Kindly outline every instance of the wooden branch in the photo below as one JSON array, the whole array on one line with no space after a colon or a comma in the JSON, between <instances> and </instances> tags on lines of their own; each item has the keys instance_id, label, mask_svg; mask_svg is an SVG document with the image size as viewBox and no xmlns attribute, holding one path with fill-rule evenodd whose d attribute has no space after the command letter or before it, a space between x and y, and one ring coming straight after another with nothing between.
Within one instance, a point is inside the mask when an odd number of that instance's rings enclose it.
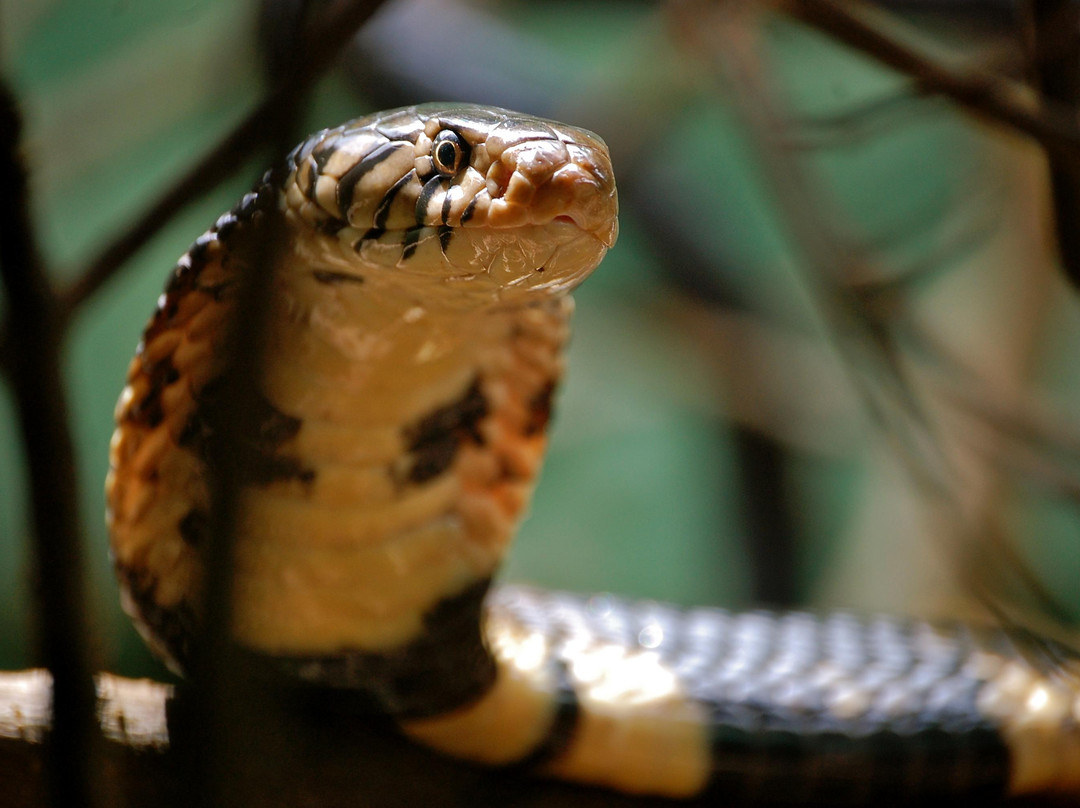
<instances>
[{"instance_id":1,"label":"wooden branch","mask_svg":"<svg viewBox=\"0 0 1080 808\"><path fill-rule=\"evenodd\" d=\"M1009 78L984 71L966 72L947 67L899 39L893 30L887 31L878 21L885 15L867 4L848 0L786 0L781 7L788 13L876 61L914 79L923 93L944 95L970 112L990 121L1003 124L1032 137L1048 150L1072 161L1080 160L1080 127L1071 107L1040 103L1036 95L1026 86Z\"/></svg>"},{"instance_id":2,"label":"wooden branch","mask_svg":"<svg viewBox=\"0 0 1080 808\"><path fill-rule=\"evenodd\" d=\"M211 496L209 526L210 539L201 549L201 562L205 575L201 613L204 629L193 645L192 673L202 685L195 701L194 726L201 743L192 747L196 790L191 805L213 808L252 803L252 783L259 781L258 773L246 770L244 749L255 737L269 741L284 727L261 679L234 647L229 629L233 624L234 551L243 480L251 478L250 460L229 440L218 440L208 443L206 463L207 480ZM277 266L285 248L285 216L274 207L266 207L251 224L256 236L240 272L232 316L222 347L224 372L220 378L222 399L205 412L214 435L241 435L259 405L265 347L265 315L271 308L273 268ZM275 164L283 159L297 136L294 129L300 115L297 99L274 107L272 119L267 122L267 138L274 147ZM259 703L271 709L253 709Z\"/></svg>"},{"instance_id":3,"label":"wooden branch","mask_svg":"<svg viewBox=\"0 0 1080 808\"><path fill-rule=\"evenodd\" d=\"M380 719L350 711L341 695L308 692L288 695L284 700L290 719L287 736L272 749L254 741L246 751L261 777L251 801L235 808L299 808L473 808L480 806L519 808L723 808L729 804L720 795L689 801L632 797L602 789L577 786L538 778L519 770L492 769L449 759L410 742ZM183 748L198 742L188 723L189 694L183 688L102 673L98 675L99 719L105 742L102 770L110 805L146 808L188 808L192 801ZM43 670L0 672L0 802L7 808L43 808L46 784L42 766L43 742L49 731L50 676ZM1065 805L1046 798L1007 801L1011 808Z\"/></svg>"},{"instance_id":4,"label":"wooden branch","mask_svg":"<svg viewBox=\"0 0 1080 808\"><path fill-rule=\"evenodd\" d=\"M37 612L38 645L55 678L56 729L51 736L46 768L50 775L52 805L79 808L96 804L94 786L96 731L86 603L73 448L61 371L63 331L55 299L32 231L27 175L19 153L21 122L16 99L5 83L0 82L0 229L0 275L7 298L7 325L0 333L7 333L8 377L18 413L19 428L29 474L33 542L32 565Z\"/></svg>"},{"instance_id":5,"label":"wooden branch","mask_svg":"<svg viewBox=\"0 0 1080 808\"><path fill-rule=\"evenodd\" d=\"M300 806L347 808L461 808L488 804L513 808L672 808L695 803L631 797L599 789L585 788L539 779L517 770L495 770L447 758L414 744L396 732L385 720L350 711L345 696L308 691L285 693L280 699L289 719L285 734L275 739L252 738L245 750L248 764L259 776L245 805L263 808L296 808ZM191 789L186 760L189 746L201 743L190 722L191 692L184 688L103 673L98 675L99 719L105 742L103 770L110 805L168 808L191 805ZM50 676L43 670L0 672L0 802L7 808L40 808L44 805L45 777L41 767L43 744L49 730Z\"/></svg>"},{"instance_id":6,"label":"wooden branch","mask_svg":"<svg viewBox=\"0 0 1080 808\"><path fill-rule=\"evenodd\" d=\"M1034 0L1029 5L1031 16L1032 60L1034 77L1047 103L1057 103L1072 109L1080 108L1080 6L1072 0ZM1075 159L1063 159L1059 153L1051 151L1048 155L1058 250L1064 274L1074 288L1080 288L1080 230L1076 227L1080 218L1080 170Z\"/></svg>"},{"instance_id":7,"label":"wooden branch","mask_svg":"<svg viewBox=\"0 0 1080 808\"><path fill-rule=\"evenodd\" d=\"M61 344L72 312L116 273L123 263L186 204L236 170L256 148L272 146L280 158L291 144L284 135L308 87L331 63L359 26L381 5L381 0L356 0L321 6L318 21L295 31L292 64L253 113L98 257L65 293L54 292L33 240L27 198L27 176L18 156L20 129L14 97L0 86L0 179L5 190L0 208L0 264L7 293L7 310L0 324L0 367L9 374L18 407L30 473L36 541L35 564L44 660L55 675L55 729L48 737L48 780L53 805L71 808L93 805L103 796L96 785L94 693L89 664L73 456L60 371ZM194 721L203 731L203 743L190 746L196 798L208 806L229 804L232 757L222 751L249 741L234 725L233 698L245 684L222 643L211 643L203 657L208 672ZM211 618L229 602L229 586L208 587ZM218 514L232 514L235 484L225 483ZM240 328L233 355L245 356L247 334ZM218 536L229 536L230 517L217 518ZM214 557L231 555L228 541ZM217 579L228 578L232 567L226 564Z\"/></svg>"},{"instance_id":8,"label":"wooden branch","mask_svg":"<svg viewBox=\"0 0 1080 808\"><path fill-rule=\"evenodd\" d=\"M244 159L257 149L269 145L268 134L277 109L293 105L328 68L359 27L382 5L382 0L357 0L345 4L337 3L301 38L303 49L296 58L297 70L280 76L281 82L269 90L253 110L207 154L194 165L154 203L87 264L77 279L63 294L62 307L65 312L72 312L102 286L172 218L195 199L216 187L244 165Z\"/></svg>"}]
</instances>

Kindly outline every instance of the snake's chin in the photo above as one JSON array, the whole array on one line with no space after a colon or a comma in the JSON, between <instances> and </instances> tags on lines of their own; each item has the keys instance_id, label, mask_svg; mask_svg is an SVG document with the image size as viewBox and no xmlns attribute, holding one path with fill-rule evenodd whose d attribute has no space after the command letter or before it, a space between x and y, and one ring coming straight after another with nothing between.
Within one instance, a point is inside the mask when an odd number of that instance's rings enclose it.
<instances>
[{"instance_id":1,"label":"snake's chin","mask_svg":"<svg viewBox=\"0 0 1080 808\"><path fill-rule=\"evenodd\" d=\"M528 302L570 292L586 279L600 263L607 251L607 245L590 233L584 231L571 221L555 221L545 225L484 232L474 243L476 263L487 268L478 280L493 287L498 300L503 303Z\"/></svg>"},{"instance_id":2,"label":"snake's chin","mask_svg":"<svg viewBox=\"0 0 1080 808\"><path fill-rule=\"evenodd\" d=\"M428 305L460 311L492 305L529 304L573 291L599 265L609 247L607 241L583 229L573 221L562 218L543 224L503 228L455 228L452 238L441 242L437 229L424 228L409 259L402 259L402 233L389 232L377 240L364 241L356 247L345 238L321 235L297 241L295 269L303 273L306 266L318 266L362 281L350 289L356 294L384 293L414 300L420 293Z\"/></svg>"}]
</instances>

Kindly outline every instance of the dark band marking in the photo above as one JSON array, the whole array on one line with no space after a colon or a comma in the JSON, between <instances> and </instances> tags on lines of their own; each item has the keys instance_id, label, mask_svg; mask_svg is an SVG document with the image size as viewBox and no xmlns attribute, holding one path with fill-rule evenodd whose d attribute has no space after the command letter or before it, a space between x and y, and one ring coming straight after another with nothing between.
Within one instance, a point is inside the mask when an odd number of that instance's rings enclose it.
<instances>
[{"instance_id":1,"label":"dark band marking","mask_svg":"<svg viewBox=\"0 0 1080 808\"><path fill-rule=\"evenodd\" d=\"M378 147L342 175L337 184L336 197L339 209L343 218L348 218L348 214L353 202L356 186L364 176L389 157L399 148L403 146L400 142L392 141Z\"/></svg>"},{"instance_id":2,"label":"dark band marking","mask_svg":"<svg viewBox=\"0 0 1080 808\"><path fill-rule=\"evenodd\" d=\"M129 566L117 561L115 570L137 612L137 620L144 624L161 647L182 669L188 669L191 656L191 644L198 631L198 621L190 604L185 599L173 606L163 606L157 602L155 595L157 581L144 566Z\"/></svg>"},{"instance_id":3,"label":"dark band marking","mask_svg":"<svg viewBox=\"0 0 1080 808\"><path fill-rule=\"evenodd\" d=\"M420 227L414 227L405 231L403 239L403 243L402 260L408 260L416 252L421 232L426 228Z\"/></svg>"},{"instance_id":4,"label":"dark band marking","mask_svg":"<svg viewBox=\"0 0 1080 808\"><path fill-rule=\"evenodd\" d=\"M268 485L274 482L282 482L293 480L306 484L311 484L316 476L315 470L304 466L298 458L289 455L264 453L248 450L243 446L240 451L243 482L255 485Z\"/></svg>"},{"instance_id":5,"label":"dark band marking","mask_svg":"<svg viewBox=\"0 0 1080 808\"><path fill-rule=\"evenodd\" d=\"M354 650L315 656L272 656L265 660L292 680L299 679L320 687L339 688L357 698L359 705L367 709L401 718L417 718L437 715L473 702L489 691L496 678L496 665L486 648L480 631L482 604L491 582L487 578L471 585L461 592L441 600L424 615L422 629L417 637L397 648L383 653Z\"/></svg>"},{"instance_id":6,"label":"dark band marking","mask_svg":"<svg viewBox=\"0 0 1080 808\"><path fill-rule=\"evenodd\" d=\"M763 704L740 705L744 714L740 721L727 714L713 730L713 770L707 794L736 804L744 801L774 803L798 793L800 803L837 805L922 804L928 799L976 799L975 805L1000 798L1006 793L1009 767L1007 748L998 734L987 727L958 728L948 731L939 727L925 727L909 733L889 728L873 729L837 726L829 730L795 723L775 724L760 714Z\"/></svg>"},{"instance_id":7,"label":"dark band marking","mask_svg":"<svg viewBox=\"0 0 1080 808\"><path fill-rule=\"evenodd\" d=\"M709 793L733 801L775 801L795 793L806 804L913 804L970 794L984 798L1003 795L1009 772L1007 747L993 725L977 708L982 681L966 672L965 662L983 641L948 625L933 628L948 642L920 650L915 636L926 627L898 621L861 621L844 614L821 618L757 614L714 621L710 631L681 636L681 652L693 656L705 651L705 638L715 661L684 681L690 695L709 709L713 767ZM856 716L847 716L832 707L833 686L820 683L806 672L825 663L849 671L850 684L869 704ZM726 665L725 646L745 641L742 631L751 627L755 636L754 661L741 673L733 691L715 671ZM899 716L876 706L883 690L911 705ZM874 662L884 662L896 673L886 686L869 674L865 681L858 672L880 670ZM773 675L779 660L798 660L781 678ZM777 699L776 688L796 685L789 698ZM707 625L700 617L696 622L699 631Z\"/></svg>"},{"instance_id":8,"label":"dark band marking","mask_svg":"<svg viewBox=\"0 0 1080 808\"><path fill-rule=\"evenodd\" d=\"M304 195L310 201L317 204L316 194L316 190L319 168L317 168L317 160L310 156L305 158L297 165L295 182L299 186L304 189Z\"/></svg>"},{"instance_id":9,"label":"dark band marking","mask_svg":"<svg viewBox=\"0 0 1080 808\"><path fill-rule=\"evenodd\" d=\"M524 430L524 434L530 437L541 433L546 430L551 418L553 399L557 386L556 382L547 382L528 402L528 418Z\"/></svg>"},{"instance_id":10,"label":"dark band marking","mask_svg":"<svg viewBox=\"0 0 1080 808\"><path fill-rule=\"evenodd\" d=\"M178 532L186 544L195 547L204 545L209 528L209 516L205 511L199 508L193 508L178 522Z\"/></svg>"},{"instance_id":11,"label":"dark band marking","mask_svg":"<svg viewBox=\"0 0 1080 808\"><path fill-rule=\"evenodd\" d=\"M417 199L415 207L415 217L417 225L423 227L426 223L426 213L428 205L435 192L442 186L444 178L441 174L436 176L425 182Z\"/></svg>"},{"instance_id":12,"label":"dark band marking","mask_svg":"<svg viewBox=\"0 0 1080 808\"><path fill-rule=\"evenodd\" d=\"M314 163L317 171L320 175L331 158L337 151L337 147L335 143L323 144L318 150L312 152L310 156Z\"/></svg>"},{"instance_id":13,"label":"dark band marking","mask_svg":"<svg viewBox=\"0 0 1080 808\"><path fill-rule=\"evenodd\" d=\"M373 221L373 229L384 231L392 203L399 192L415 175L415 169L411 169L391 186L385 193L374 214Z\"/></svg>"},{"instance_id":14,"label":"dark band marking","mask_svg":"<svg viewBox=\"0 0 1080 808\"><path fill-rule=\"evenodd\" d=\"M478 196L474 196L469 202L462 213L460 221L462 225L470 220L474 214Z\"/></svg>"},{"instance_id":15,"label":"dark band marking","mask_svg":"<svg viewBox=\"0 0 1080 808\"><path fill-rule=\"evenodd\" d=\"M362 284L366 280L361 276L329 269L315 269L312 274L316 281L322 284L329 285L338 285L346 283Z\"/></svg>"},{"instance_id":16,"label":"dark band marking","mask_svg":"<svg viewBox=\"0 0 1080 808\"><path fill-rule=\"evenodd\" d=\"M452 204L452 199L451 194L448 192L444 194L443 202L441 212L441 222L443 226L448 225Z\"/></svg>"},{"instance_id":17,"label":"dark band marking","mask_svg":"<svg viewBox=\"0 0 1080 808\"><path fill-rule=\"evenodd\" d=\"M210 463L211 442L222 441L236 454L243 484L266 485L273 482L295 480L309 485L316 477L316 470L304 466L298 458L280 452L278 447L298 433L302 423L300 419L284 414L275 408L261 395L256 397L257 402L245 423L245 427L236 434L218 436L215 431L214 413L220 410L224 381L219 378L207 384L197 396L197 406L185 425L178 439L179 446L192 450L204 463Z\"/></svg>"},{"instance_id":18,"label":"dark band marking","mask_svg":"<svg viewBox=\"0 0 1080 808\"><path fill-rule=\"evenodd\" d=\"M437 409L405 429L405 435L412 462L406 474L405 481L415 484L421 484L441 474L451 466L462 443L467 440L482 446L484 440L479 428L480 421L489 414L489 405L481 390L480 381L476 378L460 399Z\"/></svg>"},{"instance_id":19,"label":"dark band marking","mask_svg":"<svg viewBox=\"0 0 1080 808\"><path fill-rule=\"evenodd\" d=\"M524 758L508 767L514 769L533 770L556 759L567 750L574 739L581 714L580 703L575 690L565 660L552 658L551 663L554 668L557 682L555 714L544 739Z\"/></svg>"},{"instance_id":20,"label":"dark band marking","mask_svg":"<svg viewBox=\"0 0 1080 808\"><path fill-rule=\"evenodd\" d=\"M451 242L455 229L444 224L439 226L437 231L441 250L445 258L446 250Z\"/></svg>"},{"instance_id":21,"label":"dark band marking","mask_svg":"<svg viewBox=\"0 0 1080 808\"><path fill-rule=\"evenodd\" d=\"M142 374L148 380L149 388L141 399L127 410L126 420L130 423L153 429L160 425L164 417L162 394L165 388L178 381L181 376L173 364L171 356L166 356L155 362L143 365Z\"/></svg>"}]
</instances>

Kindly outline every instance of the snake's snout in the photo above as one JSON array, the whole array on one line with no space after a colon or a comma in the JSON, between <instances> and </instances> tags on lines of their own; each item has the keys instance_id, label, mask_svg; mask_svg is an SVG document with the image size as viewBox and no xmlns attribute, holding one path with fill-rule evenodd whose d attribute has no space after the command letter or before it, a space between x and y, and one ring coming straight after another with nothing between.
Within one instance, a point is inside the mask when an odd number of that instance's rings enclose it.
<instances>
[{"instance_id":1,"label":"snake's snout","mask_svg":"<svg viewBox=\"0 0 1080 808\"><path fill-rule=\"evenodd\" d=\"M618 230L617 222L618 206L614 176L607 148L600 138L587 131L563 126L557 132L557 138L526 140L500 150L488 170L487 181L492 200L488 222L495 227L522 224L545 225L551 223L571 223L609 247L615 243Z\"/></svg>"}]
</instances>

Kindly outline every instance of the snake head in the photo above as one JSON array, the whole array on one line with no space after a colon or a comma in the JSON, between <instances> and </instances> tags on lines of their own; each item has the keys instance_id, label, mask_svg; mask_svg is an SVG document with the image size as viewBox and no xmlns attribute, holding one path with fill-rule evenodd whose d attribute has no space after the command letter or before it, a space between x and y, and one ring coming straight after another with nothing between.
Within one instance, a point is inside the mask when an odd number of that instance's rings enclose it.
<instances>
[{"instance_id":1,"label":"snake head","mask_svg":"<svg viewBox=\"0 0 1080 808\"><path fill-rule=\"evenodd\" d=\"M599 137L585 130L493 107L426 104L383 113L315 134L290 154L291 175L286 183L286 209L296 223L305 224L335 246L318 259L335 264L335 271L356 273L368 280L396 282L405 277L414 289L422 276L430 281L427 292L467 300L515 301L572 289L597 266L617 235L617 195L608 149Z\"/></svg>"}]
</instances>

